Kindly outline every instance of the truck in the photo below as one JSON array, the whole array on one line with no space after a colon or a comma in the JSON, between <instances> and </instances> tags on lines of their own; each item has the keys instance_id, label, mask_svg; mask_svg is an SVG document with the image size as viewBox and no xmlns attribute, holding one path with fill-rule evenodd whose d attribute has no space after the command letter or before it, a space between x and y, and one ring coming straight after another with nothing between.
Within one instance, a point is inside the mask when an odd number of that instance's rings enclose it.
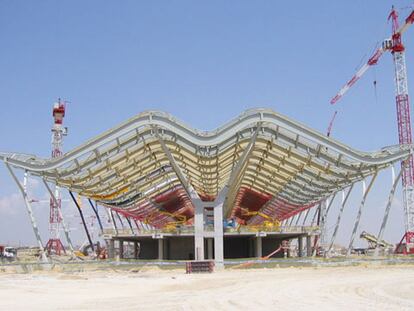
<instances>
[{"instance_id":1,"label":"truck","mask_svg":"<svg viewBox=\"0 0 414 311\"><path fill-rule=\"evenodd\" d=\"M17 252L16 248L13 247L0 245L0 261L4 262L5 261L11 262L12 261L16 260L17 256Z\"/></svg>"}]
</instances>

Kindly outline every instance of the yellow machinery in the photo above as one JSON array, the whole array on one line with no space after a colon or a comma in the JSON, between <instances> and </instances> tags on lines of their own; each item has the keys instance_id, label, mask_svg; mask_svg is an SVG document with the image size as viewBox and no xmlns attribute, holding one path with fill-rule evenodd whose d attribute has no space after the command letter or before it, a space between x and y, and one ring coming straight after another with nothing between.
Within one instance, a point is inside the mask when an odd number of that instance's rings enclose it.
<instances>
[{"instance_id":1,"label":"yellow machinery","mask_svg":"<svg viewBox=\"0 0 414 311\"><path fill-rule=\"evenodd\" d=\"M254 211L254 212L243 210L242 211L242 216L259 216L265 219L262 224L258 225L250 226L253 228L260 230L270 231L275 230L279 230L280 226L280 222L277 218L273 218L259 211Z\"/></svg>"},{"instance_id":2,"label":"yellow machinery","mask_svg":"<svg viewBox=\"0 0 414 311\"><path fill-rule=\"evenodd\" d=\"M186 223L187 222L187 218L183 215L171 213L164 211L158 211L157 215L158 214L160 214L172 217L173 218L177 219L177 221L173 221L169 222L164 226L162 230L168 232L172 232L178 229L176 228ZM144 223L151 224L152 221L155 215L155 213L151 213L144 221Z\"/></svg>"}]
</instances>

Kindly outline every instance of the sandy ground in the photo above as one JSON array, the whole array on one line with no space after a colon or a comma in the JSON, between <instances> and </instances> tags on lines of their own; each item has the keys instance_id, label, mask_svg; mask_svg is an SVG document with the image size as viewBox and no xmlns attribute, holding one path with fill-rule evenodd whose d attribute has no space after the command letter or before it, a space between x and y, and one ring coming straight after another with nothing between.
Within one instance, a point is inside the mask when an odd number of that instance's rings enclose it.
<instances>
[{"instance_id":1,"label":"sandy ground","mask_svg":"<svg viewBox=\"0 0 414 311\"><path fill-rule=\"evenodd\" d=\"M386 267L367 266L359 267L288 268L233 270L226 270L212 274L196 275L186 275L182 270L160 271L156 268L138 272L118 272L110 271L71 273L45 272L26 274L12 274L0 273L0 310L274 310L278 309L293 310L414 310L414 266L390 266Z\"/></svg>"}]
</instances>

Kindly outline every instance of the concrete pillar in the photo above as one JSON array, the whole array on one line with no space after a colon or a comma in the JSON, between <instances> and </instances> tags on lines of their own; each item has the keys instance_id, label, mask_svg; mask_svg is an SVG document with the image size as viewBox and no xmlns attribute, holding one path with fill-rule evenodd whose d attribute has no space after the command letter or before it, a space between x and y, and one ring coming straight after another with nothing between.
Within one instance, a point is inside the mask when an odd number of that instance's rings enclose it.
<instances>
[{"instance_id":1,"label":"concrete pillar","mask_svg":"<svg viewBox=\"0 0 414 311\"><path fill-rule=\"evenodd\" d=\"M169 240L164 237L163 244L163 258L164 260L168 260L170 258L169 251Z\"/></svg>"},{"instance_id":2,"label":"concrete pillar","mask_svg":"<svg viewBox=\"0 0 414 311\"><path fill-rule=\"evenodd\" d=\"M307 236L306 237L306 255L307 257L311 257L312 255L312 249L311 236L309 235Z\"/></svg>"},{"instance_id":3,"label":"concrete pillar","mask_svg":"<svg viewBox=\"0 0 414 311\"><path fill-rule=\"evenodd\" d=\"M138 242L135 241L134 244L134 259L138 259L139 254L138 249Z\"/></svg>"},{"instance_id":4,"label":"concrete pillar","mask_svg":"<svg viewBox=\"0 0 414 311\"><path fill-rule=\"evenodd\" d=\"M124 242L123 240L119 240L119 258L122 259L124 258Z\"/></svg>"},{"instance_id":5,"label":"concrete pillar","mask_svg":"<svg viewBox=\"0 0 414 311\"><path fill-rule=\"evenodd\" d=\"M195 207L194 224L194 256L195 260L204 260L204 209L202 201L198 199L197 198L194 202Z\"/></svg>"},{"instance_id":6,"label":"concrete pillar","mask_svg":"<svg viewBox=\"0 0 414 311\"><path fill-rule=\"evenodd\" d=\"M215 264L216 268L221 269L219 268L224 268L224 255L223 222L223 202L220 202L214 206L214 252Z\"/></svg>"},{"instance_id":7,"label":"concrete pillar","mask_svg":"<svg viewBox=\"0 0 414 311\"><path fill-rule=\"evenodd\" d=\"M207 241L207 258L209 259L213 259L214 255L213 257L213 240L212 238L208 238Z\"/></svg>"},{"instance_id":8,"label":"concrete pillar","mask_svg":"<svg viewBox=\"0 0 414 311\"><path fill-rule=\"evenodd\" d=\"M303 238L304 237L300 236L298 238L298 257L303 257L304 254L303 249Z\"/></svg>"},{"instance_id":9,"label":"concrete pillar","mask_svg":"<svg viewBox=\"0 0 414 311\"><path fill-rule=\"evenodd\" d=\"M114 259L115 257L115 243L113 239L109 239L108 241L107 239L108 253L108 258L110 259Z\"/></svg>"},{"instance_id":10,"label":"concrete pillar","mask_svg":"<svg viewBox=\"0 0 414 311\"><path fill-rule=\"evenodd\" d=\"M258 237L260 236L256 237L255 242L255 257L260 258L263 256L262 247L262 237Z\"/></svg>"},{"instance_id":11,"label":"concrete pillar","mask_svg":"<svg viewBox=\"0 0 414 311\"><path fill-rule=\"evenodd\" d=\"M158 239L158 258L159 260L163 260L164 258L164 243L163 239Z\"/></svg>"},{"instance_id":12,"label":"concrete pillar","mask_svg":"<svg viewBox=\"0 0 414 311\"><path fill-rule=\"evenodd\" d=\"M248 243L248 257L253 257L255 256L254 249L254 242L253 238L249 238Z\"/></svg>"}]
</instances>

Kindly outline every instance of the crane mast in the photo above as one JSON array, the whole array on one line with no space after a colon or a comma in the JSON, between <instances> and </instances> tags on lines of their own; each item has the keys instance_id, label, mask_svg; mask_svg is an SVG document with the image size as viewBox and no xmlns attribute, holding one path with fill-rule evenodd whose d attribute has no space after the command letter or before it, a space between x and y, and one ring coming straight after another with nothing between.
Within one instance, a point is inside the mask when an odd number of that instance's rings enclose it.
<instances>
[{"instance_id":1,"label":"crane mast","mask_svg":"<svg viewBox=\"0 0 414 311\"><path fill-rule=\"evenodd\" d=\"M46 246L46 249L49 254L61 255L65 250L59 236L60 234L60 225L62 221L61 212L61 192L59 186L55 184L54 195L55 199L50 198L50 211L49 224L50 238ZM60 100L53 105L53 113L54 123L52 129L52 158L59 158L62 154L63 136L67 135L67 128L63 127L63 119L65 115L65 103Z\"/></svg>"},{"instance_id":2,"label":"crane mast","mask_svg":"<svg viewBox=\"0 0 414 311\"><path fill-rule=\"evenodd\" d=\"M393 32L391 40L384 41L385 48L390 50L393 56L395 75L395 88L399 144L403 145L408 145L412 144L412 132L411 125L410 108L408 90L407 73L405 59L405 48L402 42L401 33L399 32L398 15L394 7L389 16L392 21L392 28ZM405 217L405 237L407 250L411 249L414 245L414 166L413 157L411 154L409 158L401 163L403 190L403 198Z\"/></svg>"}]
</instances>

